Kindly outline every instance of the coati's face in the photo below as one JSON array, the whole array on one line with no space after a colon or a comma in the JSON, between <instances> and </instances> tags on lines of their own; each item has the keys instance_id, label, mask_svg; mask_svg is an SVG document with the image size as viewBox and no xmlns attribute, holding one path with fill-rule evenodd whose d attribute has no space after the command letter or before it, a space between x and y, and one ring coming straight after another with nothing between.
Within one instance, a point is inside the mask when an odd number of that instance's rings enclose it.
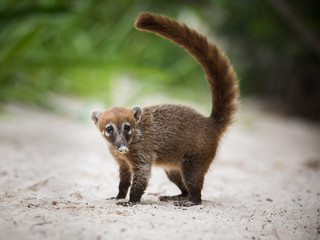
<instances>
[{"instance_id":1,"label":"coati's face","mask_svg":"<svg viewBox=\"0 0 320 240\"><path fill-rule=\"evenodd\" d=\"M129 152L129 145L136 130L136 126L140 120L142 113L142 108L136 106L131 109L120 107L114 107L109 109L104 112L98 112L96 111L92 113L91 117L93 121L98 128L102 135L107 141L110 145L110 146L116 150L121 154L125 154Z\"/></svg>"}]
</instances>

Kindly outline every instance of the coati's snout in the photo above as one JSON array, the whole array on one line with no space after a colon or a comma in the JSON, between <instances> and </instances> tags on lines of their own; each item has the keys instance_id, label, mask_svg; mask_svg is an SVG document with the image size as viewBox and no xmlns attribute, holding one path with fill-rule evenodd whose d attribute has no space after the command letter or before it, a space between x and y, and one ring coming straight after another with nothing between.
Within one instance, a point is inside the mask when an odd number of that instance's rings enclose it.
<instances>
[{"instance_id":1,"label":"coati's snout","mask_svg":"<svg viewBox=\"0 0 320 240\"><path fill-rule=\"evenodd\" d=\"M128 152L129 152L129 150L127 146L122 142L121 142L118 147L117 150L118 152L124 154Z\"/></svg>"},{"instance_id":2,"label":"coati's snout","mask_svg":"<svg viewBox=\"0 0 320 240\"><path fill-rule=\"evenodd\" d=\"M107 141L112 148L117 150L121 154L125 154L129 152L129 145L133 137L136 127L140 120L142 113L142 108L136 106L130 109L119 107L114 107L109 109L104 112L98 112L96 111L92 113L91 117L93 121L100 131L102 135Z\"/></svg>"}]
</instances>

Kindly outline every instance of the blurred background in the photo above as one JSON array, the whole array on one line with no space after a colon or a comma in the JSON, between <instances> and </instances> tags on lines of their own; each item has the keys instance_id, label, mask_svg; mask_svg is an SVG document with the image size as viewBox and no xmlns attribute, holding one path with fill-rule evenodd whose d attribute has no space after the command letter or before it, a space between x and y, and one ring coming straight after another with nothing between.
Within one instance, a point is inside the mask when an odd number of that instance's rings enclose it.
<instances>
[{"instance_id":1,"label":"blurred background","mask_svg":"<svg viewBox=\"0 0 320 240\"><path fill-rule=\"evenodd\" d=\"M320 239L320 186L320 1L302 0L135 0L0 0L0 239L201 239ZM117 195L118 175L117 165L107 151L107 145L90 119L92 111L118 106L148 105L158 103L182 103L192 106L208 117L211 109L210 91L201 68L188 53L167 40L149 33L135 30L133 26L136 17L143 11L161 13L186 23L211 38L228 55L240 79L241 107L232 126L221 141L217 156L206 176L203 193L204 206L187 209L175 209L171 203L158 202L158 195L175 195L178 190L167 178L161 169L154 168L142 205L124 210L104 199Z\"/></svg>"},{"instance_id":2,"label":"blurred background","mask_svg":"<svg viewBox=\"0 0 320 240\"><path fill-rule=\"evenodd\" d=\"M208 36L218 44L230 58L240 79L242 98L249 97L265 102L267 107L273 110L318 121L320 120L320 21L320 1L276 0L202 0L194 1L190 0L170 1L139 0L135 1L123 0L114 1L46 0L23 1L17 0L1 0L0 5L0 105L9 102L25 102L56 110L52 96L72 96L90 102L102 102L107 107L114 105L130 106L142 102L143 97L163 93L172 98L194 102L205 105L210 109L208 85L203 79L202 70L187 53L168 41L149 33L139 32L133 28L134 19L142 11L150 11L164 14L184 22ZM125 88L127 94L119 94Z\"/></svg>"}]
</instances>

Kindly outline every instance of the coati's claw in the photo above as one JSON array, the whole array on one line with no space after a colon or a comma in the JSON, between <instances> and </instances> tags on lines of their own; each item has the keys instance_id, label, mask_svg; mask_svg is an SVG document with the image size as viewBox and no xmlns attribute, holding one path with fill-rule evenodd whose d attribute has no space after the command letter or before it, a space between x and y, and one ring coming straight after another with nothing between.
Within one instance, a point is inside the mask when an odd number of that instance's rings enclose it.
<instances>
[{"instance_id":1,"label":"coati's claw","mask_svg":"<svg viewBox=\"0 0 320 240\"><path fill-rule=\"evenodd\" d=\"M130 202L118 202L116 203L117 205L126 207L130 206L130 207L135 205L139 203L137 202L132 202L128 201Z\"/></svg>"},{"instance_id":2,"label":"coati's claw","mask_svg":"<svg viewBox=\"0 0 320 240\"><path fill-rule=\"evenodd\" d=\"M169 201L168 196L160 196L159 199L161 201L165 201L165 202Z\"/></svg>"},{"instance_id":3,"label":"coati's claw","mask_svg":"<svg viewBox=\"0 0 320 240\"><path fill-rule=\"evenodd\" d=\"M184 201L180 201L174 202L175 207L176 206L189 207L197 205L201 204L200 203L196 203L191 201L186 200Z\"/></svg>"}]
</instances>

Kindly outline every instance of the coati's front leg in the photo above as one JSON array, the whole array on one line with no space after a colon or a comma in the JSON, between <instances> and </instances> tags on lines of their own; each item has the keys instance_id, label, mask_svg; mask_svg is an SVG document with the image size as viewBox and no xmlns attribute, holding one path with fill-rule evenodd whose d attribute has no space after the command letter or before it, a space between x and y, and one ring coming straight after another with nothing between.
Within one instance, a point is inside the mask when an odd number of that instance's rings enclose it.
<instances>
[{"instance_id":1,"label":"coati's front leg","mask_svg":"<svg viewBox=\"0 0 320 240\"><path fill-rule=\"evenodd\" d=\"M128 165L124 162L120 162L119 165L119 177L120 179L118 189L118 193L116 197L111 197L106 200L121 199L125 199L127 195L128 190L131 184L131 182L132 174Z\"/></svg>"},{"instance_id":2,"label":"coati's front leg","mask_svg":"<svg viewBox=\"0 0 320 240\"><path fill-rule=\"evenodd\" d=\"M117 202L117 205L127 206L131 206L136 204L140 202L141 198L147 187L151 172L151 164L147 163L143 161L139 161L139 163L135 164L134 163L133 172L133 178L131 187L130 191L129 202Z\"/></svg>"},{"instance_id":3,"label":"coati's front leg","mask_svg":"<svg viewBox=\"0 0 320 240\"><path fill-rule=\"evenodd\" d=\"M120 179L119 186L119 191L117 196L116 199L122 199L126 198L128 190L131 184L131 180L132 176L129 166L126 164L124 163L119 166L119 175Z\"/></svg>"},{"instance_id":4,"label":"coati's front leg","mask_svg":"<svg viewBox=\"0 0 320 240\"><path fill-rule=\"evenodd\" d=\"M181 175L181 172L177 170L172 170L170 171L165 171L167 176L171 182L172 181L181 191L181 194L173 196L160 196L159 199L160 201L179 200L183 200L187 199L188 195L188 193L187 188L186 188Z\"/></svg>"}]
</instances>

